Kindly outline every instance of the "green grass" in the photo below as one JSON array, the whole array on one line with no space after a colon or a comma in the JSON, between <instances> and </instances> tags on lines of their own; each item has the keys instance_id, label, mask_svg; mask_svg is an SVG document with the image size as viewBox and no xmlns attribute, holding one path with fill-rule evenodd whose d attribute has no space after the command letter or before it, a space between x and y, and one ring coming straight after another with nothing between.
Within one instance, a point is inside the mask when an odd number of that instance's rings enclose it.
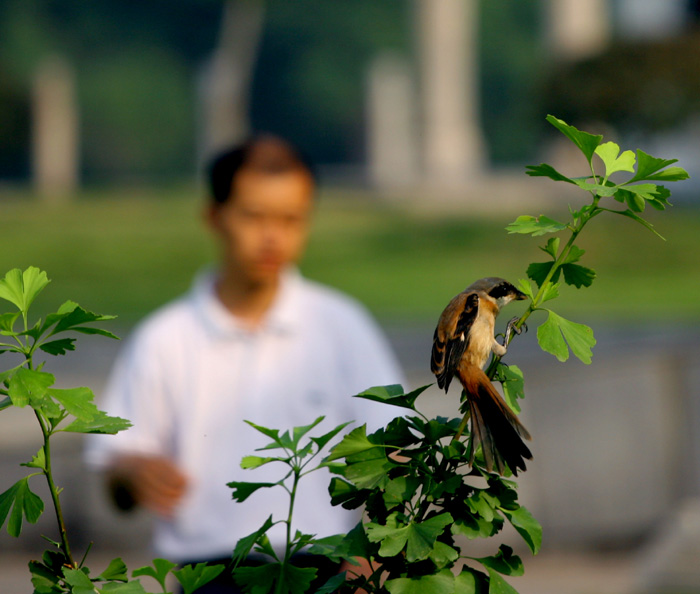
<instances>
[{"instance_id":1,"label":"green grass","mask_svg":"<svg viewBox=\"0 0 700 594\"><path fill-rule=\"evenodd\" d=\"M130 325L149 311L186 290L197 270L215 258L215 247L201 220L199 191L177 188L171 190L145 191L125 190L82 194L74 203L48 208L25 193L1 193L0 248L0 271L33 265L46 270L53 282L36 304L41 312L71 298L92 311L119 315L122 325ZM548 258L538 247L546 240L506 234L504 227L520 213L487 218L450 213L419 214L414 210L378 203L365 196L340 196L328 191L320 201L314 230L302 268L307 276L337 287L363 300L374 313L385 320L433 321L450 298L478 277L496 275L513 280L524 277L527 264ZM562 288L562 298L551 304L558 311L584 323L588 319L665 322L700 321L700 211L672 209L663 213L647 213L659 231L669 239L665 243L640 226L623 217L599 216L583 233L578 244L587 251L582 263L597 270L598 276L590 289Z\"/></svg>"}]
</instances>

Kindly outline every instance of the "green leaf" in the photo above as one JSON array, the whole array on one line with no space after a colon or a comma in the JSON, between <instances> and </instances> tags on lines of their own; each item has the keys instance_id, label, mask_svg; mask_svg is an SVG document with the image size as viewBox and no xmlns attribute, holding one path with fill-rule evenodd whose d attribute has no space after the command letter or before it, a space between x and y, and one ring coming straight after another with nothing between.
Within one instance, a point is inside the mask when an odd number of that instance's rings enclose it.
<instances>
[{"instance_id":1,"label":"green leaf","mask_svg":"<svg viewBox=\"0 0 700 594\"><path fill-rule=\"evenodd\" d=\"M606 171L605 175L606 179L613 173L620 171L625 171L634 173L634 167L636 160L635 155L632 150L627 150L620 154L620 146L613 142L607 142L597 146L594 153L599 156L605 165Z\"/></svg>"},{"instance_id":2,"label":"green leaf","mask_svg":"<svg viewBox=\"0 0 700 594\"><path fill-rule=\"evenodd\" d=\"M346 435L337 445L333 447L328 458L330 460L334 460L342 458L377 447L376 444L370 441L366 434L366 424L363 425L354 429Z\"/></svg>"},{"instance_id":3,"label":"green leaf","mask_svg":"<svg viewBox=\"0 0 700 594\"><path fill-rule=\"evenodd\" d=\"M461 556L457 550L443 542L437 541L429 555L429 559L439 568L443 568L449 566Z\"/></svg>"},{"instance_id":4,"label":"green leaf","mask_svg":"<svg viewBox=\"0 0 700 594\"><path fill-rule=\"evenodd\" d=\"M579 289L583 286L587 287L591 285L596 276L595 271L587 267L581 266L577 264L564 264L561 268L566 283L574 286Z\"/></svg>"},{"instance_id":5,"label":"green leaf","mask_svg":"<svg viewBox=\"0 0 700 594\"><path fill-rule=\"evenodd\" d=\"M601 143L603 135L595 135L582 131L551 115L547 115L546 120L571 140L582 152L590 164L596 149Z\"/></svg>"},{"instance_id":6,"label":"green leaf","mask_svg":"<svg viewBox=\"0 0 700 594\"><path fill-rule=\"evenodd\" d=\"M382 497L388 508L411 500L421 483L420 478L409 476L401 476L389 481L386 486Z\"/></svg>"},{"instance_id":7,"label":"green leaf","mask_svg":"<svg viewBox=\"0 0 700 594\"><path fill-rule=\"evenodd\" d=\"M63 578L62 573L58 575L42 563L35 561L29 561L29 568L31 575L31 582L34 587L34 594L63 594L64 590L59 585L59 581Z\"/></svg>"},{"instance_id":8,"label":"green leaf","mask_svg":"<svg viewBox=\"0 0 700 594\"><path fill-rule=\"evenodd\" d=\"M519 413L521 410L518 400L524 398L524 376L522 371L517 365L507 365L499 363L496 374L495 379L501 383L503 390L505 399L511 409Z\"/></svg>"},{"instance_id":9,"label":"green leaf","mask_svg":"<svg viewBox=\"0 0 700 594\"><path fill-rule=\"evenodd\" d=\"M387 456L384 448L376 447L375 448L354 454L350 457L346 458L347 465L342 469L341 474L359 489L385 488L389 480L388 473L391 469L397 467L398 465L390 461Z\"/></svg>"},{"instance_id":10,"label":"green leaf","mask_svg":"<svg viewBox=\"0 0 700 594\"><path fill-rule=\"evenodd\" d=\"M524 574L524 568L521 558L513 553L513 549L505 544L501 544L499 551L495 556L482 557L474 559L481 563L489 570L493 570L506 575L513 576L519 576Z\"/></svg>"},{"instance_id":11,"label":"green leaf","mask_svg":"<svg viewBox=\"0 0 700 594\"><path fill-rule=\"evenodd\" d=\"M565 362L569 356L569 347L574 355L586 364L590 364L592 357L591 349L596 343L592 329L582 324L572 322L563 318L550 310L546 310L549 314L547 320L538 329L537 334L539 345L543 350L552 354L560 361Z\"/></svg>"},{"instance_id":12,"label":"green leaf","mask_svg":"<svg viewBox=\"0 0 700 594\"><path fill-rule=\"evenodd\" d=\"M519 594L516 590L506 582L500 574L492 569L488 568L489 580L489 587L488 594Z\"/></svg>"},{"instance_id":13,"label":"green leaf","mask_svg":"<svg viewBox=\"0 0 700 594\"><path fill-rule=\"evenodd\" d=\"M225 565L207 565L207 563L199 563L195 565L187 565L180 569L172 572L183 588L184 594L191 594L198 589L211 581L224 571Z\"/></svg>"},{"instance_id":14,"label":"green leaf","mask_svg":"<svg viewBox=\"0 0 700 594\"><path fill-rule=\"evenodd\" d=\"M484 574L464 565L461 572L461 573L455 577L455 594L484 594L487 588L486 581L486 577Z\"/></svg>"},{"instance_id":15,"label":"green leaf","mask_svg":"<svg viewBox=\"0 0 700 594\"><path fill-rule=\"evenodd\" d=\"M453 594L455 591L455 577L449 569L443 569L439 573L431 575L427 575L415 578L398 578L385 581L385 588L392 594Z\"/></svg>"},{"instance_id":16,"label":"green leaf","mask_svg":"<svg viewBox=\"0 0 700 594\"><path fill-rule=\"evenodd\" d=\"M28 482L28 476L20 480L7 490L0 495L0 526L1 528L9 514L7 529L8 534L14 537L18 537L21 533L23 518L33 524L37 522L43 511L44 505L40 497L35 494L30 490Z\"/></svg>"},{"instance_id":17,"label":"green leaf","mask_svg":"<svg viewBox=\"0 0 700 594\"><path fill-rule=\"evenodd\" d=\"M651 206L657 210L661 211L665 210L666 207L671 205L667 198L670 198L671 192L666 187L659 185L657 188L657 192L654 197L648 201Z\"/></svg>"},{"instance_id":18,"label":"green leaf","mask_svg":"<svg viewBox=\"0 0 700 594\"><path fill-rule=\"evenodd\" d=\"M331 497L331 504L334 506L340 505L346 509L356 509L365 503L367 498L367 491L359 489L350 483L337 477L333 477L328 489Z\"/></svg>"},{"instance_id":19,"label":"green leaf","mask_svg":"<svg viewBox=\"0 0 700 594\"><path fill-rule=\"evenodd\" d=\"M70 590L71 594L96 594L99 592L86 573L80 569L75 569L68 567L63 567L63 574L66 582L71 586Z\"/></svg>"},{"instance_id":20,"label":"green leaf","mask_svg":"<svg viewBox=\"0 0 700 594\"><path fill-rule=\"evenodd\" d=\"M325 584L318 588L314 594L331 594L338 591L341 586L345 583L346 579L346 570L340 573L333 576L327 580Z\"/></svg>"},{"instance_id":21,"label":"green leaf","mask_svg":"<svg viewBox=\"0 0 700 594\"><path fill-rule=\"evenodd\" d=\"M279 485L281 482L271 483L266 482L264 483L242 482L230 482L226 485L233 489L232 498L236 501L241 502L245 501L248 497L261 488L270 488Z\"/></svg>"},{"instance_id":22,"label":"green leaf","mask_svg":"<svg viewBox=\"0 0 700 594\"><path fill-rule=\"evenodd\" d=\"M633 182L645 180L680 181L689 177L686 171L679 167L675 167L661 171L665 168L677 162L677 159L666 159L656 158L646 153L638 148L637 153L638 166L636 175L628 182Z\"/></svg>"},{"instance_id":23,"label":"green leaf","mask_svg":"<svg viewBox=\"0 0 700 594\"><path fill-rule=\"evenodd\" d=\"M463 536L471 540L478 538L487 538L497 533L502 527L504 523L503 519L499 516L494 516L492 520L488 521L480 516L476 517L472 516L465 516L456 520L451 529L453 534Z\"/></svg>"},{"instance_id":24,"label":"green leaf","mask_svg":"<svg viewBox=\"0 0 700 594\"><path fill-rule=\"evenodd\" d=\"M46 464L45 451L43 447L38 450L36 455L34 456L30 462L21 464L23 466L45 470Z\"/></svg>"},{"instance_id":25,"label":"green leaf","mask_svg":"<svg viewBox=\"0 0 700 594\"><path fill-rule=\"evenodd\" d=\"M10 380L8 388L10 397L14 405L18 407L23 407L30 403L34 407L39 407L48 394L48 389L55 381L55 377L51 374L35 370L31 370L21 366L15 373Z\"/></svg>"},{"instance_id":26,"label":"green leaf","mask_svg":"<svg viewBox=\"0 0 700 594\"><path fill-rule=\"evenodd\" d=\"M293 427L293 442L294 450L296 450L298 444L301 438L305 435L311 430L324 420L325 416L318 416L311 424L304 426Z\"/></svg>"},{"instance_id":27,"label":"green leaf","mask_svg":"<svg viewBox=\"0 0 700 594\"><path fill-rule=\"evenodd\" d=\"M540 236L549 233L555 233L567 228L566 224L559 222L544 215L537 217L529 215L521 215L513 222L508 225L506 229L509 233L530 234L533 236Z\"/></svg>"},{"instance_id":28,"label":"green leaf","mask_svg":"<svg viewBox=\"0 0 700 594\"><path fill-rule=\"evenodd\" d=\"M618 190L618 186L607 181L605 184L599 183L591 183L586 180L589 178L578 178L574 180L575 184L585 191L592 192L596 195L602 197L609 197L614 195Z\"/></svg>"},{"instance_id":29,"label":"green leaf","mask_svg":"<svg viewBox=\"0 0 700 594\"><path fill-rule=\"evenodd\" d=\"M279 594L303 594L307 591L317 572L315 568L302 568L287 564L273 563L257 567L239 567L233 571L235 581L247 592L251 594L268 594L272 592ZM276 587L277 582L281 582L280 586Z\"/></svg>"},{"instance_id":30,"label":"green leaf","mask_svg":"<svg viewBox=\"0 0 700 594\"><path fill-rule=\"evenodd\" d=\"M98 410L94 418L90 420L77 419L61 430L66 432L90 434L114 434L127 429L132 426L131 422L123 418L110 416L104 412Z\"/></svg>"},{"instance_id":31,"label":"green leaf","mask_svg":"<svg viewBox=\"0 0 700 594\"><path fill-rule=\"evenodd\" d=\"M437 538L443 532L445 527L453 521L452 516L448 513L443 513L422 522L413 522L407 525L399 525L396 519L396 514L390 515L385 525L370 523L366 525L367 536L370 542L381 542L379 554L385 557L391 557L400 553L406 545L406 559L410 562L426 559L434 549Z\"/></svg>"},{"instance_id":32,"label":"green leaf","mask_svg":"<svg viewBox=\"0 0 700 594\"><path fill-rule=\"evenodd\" d=\"M473 494L465 501L474 514L477 514L490 523L496 516L496 508L498 505L498 501L484 490L475 490Z\"/></svg>"},{"instance_id":33,"label":"green leaf","mask_svg":"<svg viewBox=\"0 0 700 594\"><path fill-rule=\"evenodd\" d=\"M43 351L52 355L65 355L67 351L75 351L75 346L74 344L76 339L72 338L64 338L43 343L38 347Z\"/></svg>"},{"instance_id":34,"label":"green leaf","mask_svg":"<svg viewBox=\"0 0 700 594\"><path fill-rule=\"evenodd\" d=\"M534 300L534 295L532 290L531 283L526 279L518 279L518 287L531 301Z\"/></svg>"},{"instance_id":35,"label":"green leaf","mask_svg":"<svg viewBox=\"0 0 700 594\"><path fill-rule=\"evenodd\" d=\"M654 229L653 225L635 213L631 210L621 211L614 210L601 208L601 210L630 218L641 224L661 239L665 241L665 238L661 235Z\"/></svg>"},{"instance_id":36,"label":"green leaf","mask_svg":"<svg viewBox=\"0 0 700 594\"><path fill-rule=\"evenodd\" d=\"M429 384L405 394L402 386L398 384L382 386L373 387L354 396L386 404L410 409L415 411L415 401L419 395L433 384Z\"/></svg>"},{"instance_id":37,"label":"green leaf","mask_svg":"<svg viewBox=\"0 0 700 594\"><path fill-rule=\"evenodd\" d=\"M153 559L153 566L145 566L137 569L132 572L132 577L146 576L154 578L159 584L164 592L166 591L166 579L171 570L178 566L177 565L165 559L159 558Z\"/></svg>"},{"instance_id":38,"label":"green leaf","mask_svg":"<svg viewBox=\"0 0 700 594\"><path fill-rule=\"evenodd\" d=\"M22 313L18 311L16 312L10 312L0 315L0 334L5 335L16 335L13 329L14 328L14 324L17 319Z\"/></svg>"},{"instance_id":39,"label":"green leaf","mask_svg":"<svg viewBox=\"0 0 700 594\"><path fill-rule=\"evenodd\" d=\"M549 262L537 263L531 263L528 267L526 272L529 278L535 281L538 287L541 287L555 262L550 260ZM555 284L560 274L560 269L555 272L555 273L550 280Z\"/></svg>"},{"instance_id":40,"label":"green leaf","mask_svg":"<svg viewBox=\"0 0 700 594\"><path fill-rule=\"evenodd\" d=\"M626 203L633 212L643 212L646 204L642 197L624 188L620 188L613 197L620 202Z\"/></svg>"},{"instance_id":41,"label":"green leaf","mask_svg":"<svg viewBox=\"0 0 700 594\"><path fill-rule=\"evenodd\" d=\"M94 420L99 415L99 411L93 402L95 396L90 389L86 387L80 387L69 389L62 389L52 388L48 389L48 394L60 403L68 413L85 422L89 422Z\"/></svg>"},{"instance_id":42,"label":"green leaf","mask_svg":"<svg viewBox=\"0 0 700 594\"><path fill-rule=\"evenodd\" d=\"M556 259L559 250L560 242L560 238L558 237L549 238L549 239L546 245L539 248L547 253L554 259Z\"/></svg>"},{"instance_id":43,"label":"green leaf","mask_svg":"<svg viewBox=\"0 0 700 594\"><path fill-rule=\"evenodd\" d=\"M64 303L58 313L51 316L47 316L47 320L42 328L47 329L51 323L58 321L49 335L54 335L62 332L73 331L85 334L97 334L111 338L118 339L118 337L112 333L102 329L85 326L85 324L110 320L114 319L117 316L98 314L84 309L76 303L68 301Z\"/></svg>"},{"instance_id":44,"label":"green leaf","mask_svg":"<svg viewBox=\"0 0 700 594\"><path fill-rule=\"evenodd\" d=\"M553 299L559 297L559 289L560 283L554 283L550 282L546 287L542 295L540 303L541 304Z\"/></svg>"},{"instance_id":45,"label":"green leaf","mask_svg":"<svg viewBox=\"0 0 700 594\"><path fill-rule=\"evenodd\" d=\"M148 594L141 584L139 580L136 580L125 583L117 582L111 582L107 583L99 589L100 594Z\"/></svg>"},{"instance_id":46,"label":"green leaf","mask_svg":"<svg viewBox=\"0 0 700 594\"><path fill-rule=\"evenodd\" d=\"M315 443L319 451L323 449L331 439L337 435L341 431L346 427L352 423L352 421L341 424L325 434L319 437L310 437L311 441Z\"/></svg>"},{"instance_id":47,"label":"green leaf","mask_svg":"<svg viewBox=\"0 0 700 594\"><path fill-rule=\"evenodd\" d=\"M274 524L272 519L273 515L270 515L259 529L252 533L238 540L232 554L232 561L235 567L237 565L246 559L252 549L258 541Z\"/></svg>"},{"instance_id":48,"label":"green leaf","mask_svg":"<svg viewBox=\"0 0 700 594\"><path fill-rule=\"evenodd\" d=\"M0 282L0 298L7 300L17 306L19 310L26 313L29 307L36 297L50 281L47 277L46 273L35 267L28 267L23 273L18 268L10 270Z\"/></svg>"},{"instance_id":49,"label":"green leaf","mask_svg":"<svg viewBox=\"0 0 700 594\"><path fill-rule=\"evenodd\" d=\"M111 560L108 566L98 577L99 580L106 581L119 581L124 582L128 581L127 568L125 564L121 558L116 558Z\"/></svg>"},{"instance_id":50,"label":"green leaf","mask_svg":"<svg viewBox=\"0 0 700 594\"><path fill-rule=\"evenodd\" d=\"M574 183L572 179L562 174L550 165L544 163L537 166L530 165L526 166L526 174L533 177L547 177L555 181L563 181L569 183Z\"/></svg>"},{"instance_id":51,"label":"green leaf","mask_svg":"<svg viewBox=\"0 0 700 594\"><path fill-rule=\"evenodd\" d=\"M285 460L283 458L275 457L264 457L249 455L251 456L246 456L241 460L240 467L243 469L252 469L257 468L266 464L270 462L281 461Z\"/></svg>"},{"instance_id":52,"label":"green leaf","mask_svg":"<svg viewBox=\"0 0 700 594\"><path fill-rule=\"evenodd\" d=\"M540 549L542 541L542 528L540 524L532 514L522 506L515 510L511 510L503 509L501 510L509 521L526 542L533 554L537 554Z\"/></svg>"},{"instance_id":53,"label":"green leaf","mask_svg":"<svg viewBox=\"0 0 700 594\"><path fill-rule=\"evenodd\" d=\"M654 184L646 183L645 184L627 185L624 186L624 189L645 201L650 201L655 200L658 193L658 186Z\"/></svg>"},{"instance_id":54,"label":"green leaf","mask_svg":"<svg viewBox=\"0 0 700 594\"><path fill-rule=\"evenodd\" d=\"M287 432L285 435L280 436L280 431L277 429L269 428L256 424L251 421L245 420L244 422L246 423L262 434L273 440L274 442L265 447L259 449L269 449L286 448L291 449L292 445L291 438Z\"/></svg>"}]
</instances>

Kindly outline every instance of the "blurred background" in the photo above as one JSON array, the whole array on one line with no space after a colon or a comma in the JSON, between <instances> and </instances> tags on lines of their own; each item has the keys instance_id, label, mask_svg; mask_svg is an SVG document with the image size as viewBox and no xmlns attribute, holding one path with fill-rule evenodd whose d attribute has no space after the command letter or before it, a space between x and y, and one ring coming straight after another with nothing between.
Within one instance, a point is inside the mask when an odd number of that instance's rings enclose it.
<instances>
[{"instance_id":1,"label":"blurred background","mask_svg":"<svg viewBox=\"0 0 700 594\"><path fill-rule=\"evenodd\" d=\"M213 258L212 246L200 221L204 193L200 167L210 154L253 131L277 132L299 144L318 165L322 182L316 224L302 268L306 275L338 287L364 301L385 327L414 387L432 381L427 361L435 321L449 299L479 276L524 277L528 263L544 258L531 238L508 235L503 228L519 214L554 216L585 199L550 181L526 177L523 166L547 161L571 176L585 175L585 163L544 120L548 113L628 148L679 160L692 179L671 186L673 209L647 214L666 242L630 221L597 219L581 238L585 264L599 273L591 289L564 288L555 310L594 329L598 342L591 367L574 360L563 364L539 351L534 331L517 339L508 357L525 371L527 397L522 418L534 436L534 462L520 482L523 503L543 522L544 551L534 559L522 548L527 575L511 581L521 593L700 592L700 305L700 3L696 0L294 0L195 0L132 2L116 0L0 0L0 271L33 265L46 270L53 282L36 303L37 315L71 298L90 310L119 316L110 329L124 337L142 316L186 290L195 272ZM146 516L123 517L107 508L97 478L84 475L80 440L67 437L56 449L69 519L82 547L94 539L96 555L114 553L139 562L149 560ZM75 352L48 364L63 386L90 385L98 395L119 343L86 336ZM40 440L27 411L9 409L0 414L0 492L24 474L17 464L30 458ZM44 548L40 533L53 534L52 518L47 514L18 541L0 534L0 593L30 593L27 556ZM424 398L427 411L454 414L436 390Z\"/></svg>"}]
</instances>

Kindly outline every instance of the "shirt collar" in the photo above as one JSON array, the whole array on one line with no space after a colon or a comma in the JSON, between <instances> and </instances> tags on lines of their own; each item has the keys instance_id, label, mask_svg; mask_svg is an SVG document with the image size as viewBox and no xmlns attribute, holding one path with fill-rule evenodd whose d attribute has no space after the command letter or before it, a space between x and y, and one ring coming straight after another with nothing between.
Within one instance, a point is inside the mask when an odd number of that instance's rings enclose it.
<instances>
[{"instance_id":1,"label":"shirt collar","mask_svg":"<svg viewBox=\"0 0 700 594\"><path fill-rule=\"evenodd\" d=\"M252 330L244 324L224 306L218 298L215 291L216 271L212 269L205 270L198 274L194 282L191 292L191 297L198 312L202 317L207 327L212 333L227 336L240 336L254 334L260 332L285 334L293 332L298 326L300 322L301 294L303 279L297 268L291 267L282 274L279 291L270 309L259 327Z\"/></svg>"}]
</instances>

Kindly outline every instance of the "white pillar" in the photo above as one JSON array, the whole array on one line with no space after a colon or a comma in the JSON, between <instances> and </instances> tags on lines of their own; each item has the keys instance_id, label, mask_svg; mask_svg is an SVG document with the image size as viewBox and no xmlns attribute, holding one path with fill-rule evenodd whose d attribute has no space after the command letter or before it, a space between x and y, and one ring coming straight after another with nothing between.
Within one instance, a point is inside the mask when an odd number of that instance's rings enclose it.
<instances>
[{"instance_id":1,"label":"white pillar","mask_svg":"<svg viewBox=\"0 0 700 594\"><path fill-rule=\"evenodd\" d=\"M421 86L423 102L423 137L425 174L429 182L444 185L456 185L482 171L484 166L484 145L479 124L477 26L477 16L478 4L476 0L417 0L417 11L420 42L421 72Z\"/></svg>"},{"instance_id":2,"label":"white pillar","mask_svg":"<svg viewBox=\"0 0 700 594\"><path fill-rule=\"evenodd\" d=\"M249 109L250 89L264 23L265 6L262 0L228 0L224 6L217 48L202 70L198 83L199 121L199 151L200 160L208 158L215 152L241 141L249 131Z\"/></svg>"},{"instance_id":3,"label":"white pillar","mask_svg":"<svg viewBox=\"0 0 700 594\"><path fill-rule=\"evenodd\" d=\"M34 186L42 199L54 202L68 199L77 190L79 179L79 154L78 111L75 93L75 75L69 64L63 59L55 55L46 58L40 64L34 78L32 90L32 158Z\"/></svg>"},{"instance_id":4,"label":"white pillar","mask_svg":"<svg viewBox=\"0 0 700 594\"><path fill-rule=\"evenodd\" d=\"M548 5L549 18L548 20L549 36L554 56L567 61L574 61L594 55L604 50L610 40L611 32L611 23L608 4L608 0L549 0Z\"/></svg>"},{"instance_id":5,"label":"white pillar","mask_svg":"<svg viewBox=\"0 0 700 594\"><path fill-rule=\"evenodd\" d=\"M414 81L407 61L400 56L388 52L377 57L370 66L367 83L367 153L369 174L373 183L381 188L392 188L409 185L415 182L419 173L419 160L417 146L416 111Z\"/></svg>"}]
</instances>

